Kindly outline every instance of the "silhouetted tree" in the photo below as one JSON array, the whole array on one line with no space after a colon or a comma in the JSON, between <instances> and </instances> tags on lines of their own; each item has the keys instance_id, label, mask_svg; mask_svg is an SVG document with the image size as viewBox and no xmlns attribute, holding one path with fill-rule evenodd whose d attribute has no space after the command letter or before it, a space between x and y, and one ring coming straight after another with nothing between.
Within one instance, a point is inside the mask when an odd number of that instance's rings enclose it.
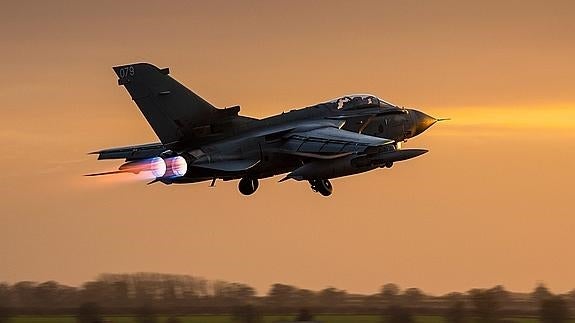
<instances>
[{"instance_id":1,"label":"silhouetted tree","mask_svg":"<svg viewBox=\"0 0 575 323\"><path fill-rule=\"evenodd\" d=\"M110 299L108 298L107 287L108 287L106 283L97 281L91 281L83 284L82 286L81 297L83 302L90 303L104 304L109 302Z\"/></svg>"},{"instance_id":2,"label":"silhouetted tree","mask_svg":"<svg viewBox=\"0 0 575 323\"><path fill-rule=\"evenodd\" d=\"M250 286L244 284L236 283L226 283L218 292L216 296L224 299L228 301L239 302L246 302L250 301L254 296L255 298L256 293L255 289Z\"/></svg>"},{"instance_id":3,"label":"silhouetted tree","mask_svg":"<svg viewBox=\"0 0 575 323\"><path fill-rule=\"evenodd\" d=\"M11 314L9 309L1 304L0 305L0 323L6 323L10 321Z\"/></svg>"},{"instance_id":4,"label":"silhouetted tree","mask_svg":"<svg viewBox=\"0 0 575 323\"><path fill-rule=\"evenodd\" d=\"M146 303L137 310L136 314L135 319L137 323L155 323L158 321L155 312L150 304Z\"/></svg>"},{"instance_id":5,"label":"silhouetted tree","mask_svg":"<svg viewBox=\"0 0 575 323\"><path fill-rule=\"evenodd\" d=\"M114 306L119 307L126 307L130 305L129 295L129 284L125 281L111 281L109 283L110 289L109 287L111 301L113 301Z\"/></svg>"},{"instance_id":6,"label":"silhouetted tree","mask_svg":"<svg viewBox=\"0 0 575 323\"><path fill-rule=\"evenodd\" d=\"M35 298L39 305L43 307L54 308L58 305L58 301L60 297L60 286L57 282L53 281L48 281L35 286Z\"/></svg>"},{"instance_id":7,"label":"silhouetted tree","mask_svg":"<svg viewBox=\"0 0 575 323\"><path fill-rule=\"evenodd\" d=\"M413 316L411 312L408 308L398 305L392 305L388 307L383 316L383 323L411 323L415 322Z\"/></svg>"},{"instance_id":8,"label":"silhouetted tree","mask_svg":"<svg viewBox=\"0 0 575 323\"><path fill-rule=\"evenodd\" d=\"M35 296L35 289L37 285L36 283L28 281L22 281L13 285L11 288L13 298L12 300L13 306L18 307L37 307L38 303Z\"/></svg>"},{"instance_id":9,"label":"silhouetted tree","mask_svg":"<svg viewBox=\"0 0 575 323\"><path fill-rule=\"evenodd\" d=\"M9 291L9 287L8 285L4 283L0 283L0 323L7 323L10 318L10 314L11 314L8 308L8 307L10 300Z\"/></svg>"},{"instance_id":10,"label":"silhouetted tree","mask_svg":"<svg viewBox=\"0 0 575 323\"><path fill-rule=\"evenodd\" d=\"M295 293L295 300L298 305L303 306L309 306L313 305L316 298L316 293L312 292L311 290L305 289L298 289Z\"/></svg>"},{"instance_id":11,"label":"silhouetted tree","mask_svg":"<svg viewBox=\"0 0 575 323\"><path fill-rule=\"evenodd\" d=\"M553 295L549 290L543 283L539 283L535 288L531 295L534 300L540 303L544 300L552 296Z\"/></svg>"},{"instance_id":12,"label":"silhouetted tree","mask_svg":"<svg viewBox=\"0 0 575 323\"><path fill-rule=\"evenodd\" d=\"M480 321L480 322L485 323L497 322L500 321L501 317L500 309L501 305L499 301L499 289L471 289L468 293L474 306L475 314Z\"/></svg>"},{"instance_id":13,"label":"silhouetted tree","mask_svg":"<svg viewBox=\"0 0 575 323\"><path fill-rule=\"evenodd\" d=\"M465 297L463 293L455 292L451 292L441 297L452 303L459 301L463 301Z\"/></svg>"},{"instance_id":14,"label":"silhouetted tree","mask_svg":"<svg viewBox=\"0 0 575 323\"><path fill-rule=\"evenodd\" d=\"M506 290L505 289L502 285L498 285L488 290L494 295L494 296L499 304L505 304L509 302L510 300L510 292Z\"/></svg>"},{"instance_id":15,"label":"silhouetted tree","mask_svg":"<svg viewBox=\"0 0 575 323\"><path fill-rule=\"evenodd\" d=\"M404 291L403 296L404 299L406 304L411 307L414 308L418 307L425 296L423 292L420 289L416 288L409 288Z\"/></svg>"},{"instance_id":16,"label":"silhouetted tree","mask_svg":"<svg viewBox=\"0 0 575 323\"><path fill-rule=\"evenodd\" d=\"M465 304L463 301L459 300L460 301L455 301L447 310L445 315L445 319L447 323L462 323L466 321L466 315Z\"/></svg>"},{"instance_id":17,"label":"silhouetted tree","mask_svg":"<svg viewBox=\"0 0 575 323\"><path fill-rule=\"evenodd\" d=\"M321 305L336 306L342 304L347 294L345 290L338 290L338 289L331 287L321 290L318 294L318 300Z\"/></svg>"},{"instance_id":18,"label":"silhouetted tree","mask_svg":"<svg viewBox=\"0 0 575 323\"><path fill-rule=\"evenodd\" d=\"M261 313L252 305L245 305L237 307L233 310L232 318L233 322L242 323L262 323L263 321Z\"/></svg>"},{"instance_id":19,"label":"silhouetted tree","mask_svg":"<svg viewBox=\"0 0 575 323\"><path fill-rule=\"evenodd\" d=\"M400 290L399 286L393 283L387 283L381 287L380 295L384 301L389 302L387 303L392 303L396 301L398 296L400 292Z\"/></svg>"},{"instance_id":20,"label":"silhouetted tree","mask_svg":"<svg viewBox=\"0 0 575 323\"><path fill-rule=\"evenodd\" d=\"M542 283L533 291L531 300L527 300L520 294L511 294L500 285L489 289L476 289L469 291L468 295L453 293L439 297L427 296L418 288L409 288L400 293L400 288L395 284L385 284L378 293L371 295L348 295L346 291L330 287L317 292L283 284L274 284L270 289L267 297L256 297L256 291L246 284L207 280L190 276L147 273L135 274L102 274L94 281L88 282L80 287L68 287L52 281L41 283L25 281L12 284L0 283L0 305L11 310L13 314L60 312L68 314L78 314L79 319L93 320L70 309L80 308L80 304L94 303L109 312L123 312L132 311L140 316L139 322L153 322L153 314L147 309L138 308L139 304L153 304L168 313L208 311L222 313L228 309L247 304L261 305L272 311L278 312L292 311L299 308L321 308L325 311L336 311L349 310L366 313L376 311L383 306L400 305L410 310L422 305L422 301L429 300L426 304L433 311L443 310L453 305L450 311L445 310L444 315L454 322L458 322L460 310L455 303L461 300L468 308L468 317L476 317L482 322L491 322L499 320L503 313L502 309L513 311L514 315L528 315L533 313L534 299L545 300L553 296ZM563 296L563 300L575 308L575 291ZM94 320L100 320L99 313Z\"/></svg>"},{"instance_id":21,"label":"silhouetted tree","mask_svg":"<svg viewBox=\"0 0 575 323\"><path fill-rule=\"evenodd\" d=\"M562 297L558 296L549 296L541 301L541 304L539 312L540 318L542 323L563 323L568 321L569 319L568 304Z\"/></svg>"},{"instance_id":22,"label":"silhouetted tree","mask_svg":"<svg viewBox=\"0 0 575 323\"><path fill-rule=\"evenodd\" d=\"M273 304L280 305L284 306L292 303L297 294L298 288L288 285L276 283L277 284L273 284L268 293L268 301Z\"/></svg>"},{"instance_id":23,"label":"silhouetted tree","mask_svg":"<svg viewBox=\"0 0 575 323\"><path fill-rule=\"evenodd\" d=\"M104 321L101 315L101 311L99 306L95 303L83 303L79 308L76 317L77 323L100 323Z\"/></svg>"},{"instance_id":24,"label":"silhouetted tree","mask_svg":"<svg viewBox=\"0 0 575 323\"><path fill-rule=\"evenodd\" d=\"M306 322L313 321L313 316L309 310L305 308L302 309L301 308L296 318L296 321L301 322Z\"/></svg>"},{"instance_id":25,"label":"silhouetted tree","mask_svg":"<svg viewBox=\"0 0 575 323\"><path fill-rule=\"evenodd\" d=\"M571 307L574 308L575 308L575 288L567 293L567 301L571 303Z\"/></svg>"},{"instance_id":26,"label":"silhouetted tree","mask_svg":"<svg viewBox=\"0 0 575 323\"><path fill-rule=\"evenodd\" d=\"M380 294L376 294L372 295L369 295L363 298L361 305L364 307L371 309L379 308L381 304L381 298Z\"/></svg>"}]
</instances>

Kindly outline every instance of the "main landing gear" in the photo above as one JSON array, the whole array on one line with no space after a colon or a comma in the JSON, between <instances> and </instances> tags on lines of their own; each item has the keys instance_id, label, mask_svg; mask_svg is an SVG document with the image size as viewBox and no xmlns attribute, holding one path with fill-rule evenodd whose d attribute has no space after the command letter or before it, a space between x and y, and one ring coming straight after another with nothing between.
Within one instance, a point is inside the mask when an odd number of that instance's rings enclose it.
<instances>
[{"instance_id":1,"label":"main landing gear","mask_svg":"<svg viewBox=\"0 0 575 323\"><path fill-rule=\"evenodd\" d=\"M324 196L328 196L332 194L333 190L333 188L329 180L325 179L322 179L318 180L309 180L310 186L311 184L311 189L315 192L317 192Z\"/></svg>"},{"instance_id":2,"label":"main landing gear","mask_svg":"<svg viewBox=\"0 0 575 323\"><path fill-rule=\"evenodd\" d=\"M329 196L333 193L333 188L329 180L325 179L315 179L313 180L309 180L310 185L312 190L319 193L324 196ZM251 195L257 190L259 186L259 182L257 178L244 177L240 179L238 187L239 191L244 195Z\"/></svg>"},{"instance_id":3,"label":"main landing gear","mask_svg":"<svg viewBox=\"0 0 575 323\"><path fill-rule=\"evenodd\" d=\"M240 192L244 195L250 195L254 193L257 189L259 185L259 182L257 178L251 178L243 177L239 182L239 183L238 187Z\"/></svg>"}]
</instances>

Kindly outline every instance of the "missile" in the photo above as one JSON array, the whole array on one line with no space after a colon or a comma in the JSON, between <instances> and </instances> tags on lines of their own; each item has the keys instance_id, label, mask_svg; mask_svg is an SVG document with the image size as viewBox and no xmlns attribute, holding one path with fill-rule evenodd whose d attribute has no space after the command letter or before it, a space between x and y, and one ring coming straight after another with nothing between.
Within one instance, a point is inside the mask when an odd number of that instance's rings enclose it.
<instances>
[{"instance_id":1,"label":"missile","mask_svg":"<svg viewBox=\"0 0 575 323\"><path fill-rule=\"evenodd\" d=\"M398 149L392 151L379 153L374 156L366 156L362 158L358 158L356 161L356 165L359 166L371 165L379 167L384 166L387 164L414 158L428 152L428 150L424 149Z\"/></svg>"}]
</instances>

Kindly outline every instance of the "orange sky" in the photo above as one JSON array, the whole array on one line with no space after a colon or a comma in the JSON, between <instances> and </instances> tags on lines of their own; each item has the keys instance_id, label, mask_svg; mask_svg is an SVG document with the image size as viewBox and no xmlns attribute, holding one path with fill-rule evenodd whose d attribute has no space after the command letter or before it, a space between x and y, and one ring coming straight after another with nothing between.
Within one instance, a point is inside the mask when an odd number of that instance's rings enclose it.
<instances>
[{"instance_id":1,"label":"orange sky","mask_svg":"<svg viewBox=\"0 0 575 323\"><path fill-rule=\"evenodd\" d=\"M404 287L417 287L434 294L502 284L511 290L528 291L539 281L545 281L553 291L562 292L575 288L575 259L569 253L575 243L572 183L575 179L574 1L395 2L371 1L305 1L177 3L107 2L21 2L4 4L0 16L2 51L0 86L1 109L0 206L0 281L56 280L73 285L93 278L97 273L147 271L189 274L248 283L264 293L272 282L282 282L313 289L334 286L354 292L374 293L382 283L395 282ZM170 69L173 76L219 107L241 104L243 114L261 117L350 93L372 93L397 104L420 109L436 117L452 117L452 121L437 125L404 146L430 149L430 153L387 169L332 181L336 192L328 199L312 193L306 183L276 183L279 178L264 180L255 196L240 196L234 182L219 182L214 190L205 183L181 186L146 185L122 176L116 179L84 178L81 174L114 168L118 162L99 162L85 153L96 149L155 141L155 136L123 88L118 87L111 66L146 60Z\"/></svg>"}]
</instances>

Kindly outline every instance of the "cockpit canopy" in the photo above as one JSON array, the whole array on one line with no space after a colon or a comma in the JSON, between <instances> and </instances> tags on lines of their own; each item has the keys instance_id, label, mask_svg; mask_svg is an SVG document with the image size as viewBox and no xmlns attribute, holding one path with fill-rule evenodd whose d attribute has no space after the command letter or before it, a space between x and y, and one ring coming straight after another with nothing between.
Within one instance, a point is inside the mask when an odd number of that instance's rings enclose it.
<instances>
[{"instance_id":1,"label":"cockpit canopy","mask_svg":"<svg viewBox=\"0 0 575 323\"><path fill-rule=\"evenodd\" d=\"M350 95L344 96L334 100L327 102L331 104L334 104L336 109L350 110L379 107L382 108L398 108L398 107L381 99L375 96L366 94L368 95Z\"/></svg>"}]
</instances>

